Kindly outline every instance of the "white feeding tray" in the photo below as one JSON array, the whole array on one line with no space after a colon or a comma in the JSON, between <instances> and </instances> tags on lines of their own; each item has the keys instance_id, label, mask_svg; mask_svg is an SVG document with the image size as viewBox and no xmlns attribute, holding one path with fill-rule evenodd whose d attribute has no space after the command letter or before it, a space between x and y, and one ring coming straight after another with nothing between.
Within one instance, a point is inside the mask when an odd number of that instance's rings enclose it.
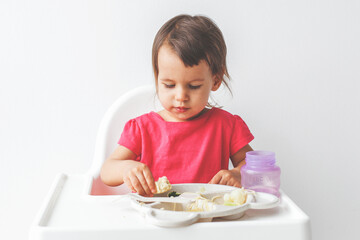
<instances>
[{"instance_id":1,"label":"white feeding tray","mask_svg":"<svg viewBox=\"0 0 360 240\"><path fill-rule=\"evenodd\" d=\"M222 213L223 217L239 217L244 214L241 218L228 221L221 217L216 217L211 221L206 212L176 212L168 210L160 210L158 203L152 203L152 206L139 206L135 201L123 196L130 192L119 188L106 188L99 179L86 175L71 175L61 174L55 180L30 229L29 240L57 240L61 239L72 240L116 240L123 239L142 240L147 239L168 240L170 235L172 240L189 240L203 238L209 240L216 240L234 237L241 233L242 238L254 240L311 240L310 218L282 191L280 203L274 208L270 208L277 204L276 200L273 196L260 193L256 193L256 202L247 203L242 209L232 208L231 215L226 216ZM187 183L185 191L197 192L202 190L201 185L196 184L192 187ZM235 188L216 185L216 191L232 190ZM204 184L205 193L209 193L214 190L211 185ZM257 208L264 204L270 209L263 210L251 209L256 207L257 202ZM173 185L174 190L181 192L181 186ZM175 214L181 215L178 222L174 221ZM190 224L197 219L201 223ZM137 211L133 206L138 206ZM139 211L147 217L142 216ZM157 227L161 225L166 227Z\"/></svg>"},{"instance_id":2,"label":"white feeding tray","mask_svg":"<svg viewBox=\"0 0 360 240\"><path fill-rule=\"evenodd\" d=\"M179 227L189 225L198 221L210 221L214 218L221 218L227 220L232 220L237 219L243 216L246 210L251 209L267 209L276 207L279 203L280 199L273 195L259 192L247 191L247 195L245 203L241 205L231 206L224 205L223 197L225 193L228 193L239 188L229 186L213 184L173 184L171 191L181 194L184 193L199 193L203 197L209 200L213 199L213 202L210 202L209 209L202 211L188 211L189 202L180 203L161 202L161 198L157 197L153 203L145 203L138 199L132 198L131 203L134 208L143 214L148 222L154 225L162 227ZM168 201L169 197L163 197Z\"/></svg>"}]
</instances>

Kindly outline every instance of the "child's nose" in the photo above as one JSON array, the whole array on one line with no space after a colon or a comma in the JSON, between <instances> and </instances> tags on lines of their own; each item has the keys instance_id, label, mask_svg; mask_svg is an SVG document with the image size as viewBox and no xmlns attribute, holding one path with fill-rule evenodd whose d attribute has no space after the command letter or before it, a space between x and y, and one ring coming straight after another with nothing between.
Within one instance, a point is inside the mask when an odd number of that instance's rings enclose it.
<instances>
[{"instance_id":1,"label":"child's nose","mask_svg":"<svg viewBox=\"0 0 360 240\"><path fill-rule=\"evenodd\" d=\"M175 99L180 102L188 100L187 92L186 89L185 89L181 87L180 86L177 90L176 94Z\"/></svg>"}]
</instances>

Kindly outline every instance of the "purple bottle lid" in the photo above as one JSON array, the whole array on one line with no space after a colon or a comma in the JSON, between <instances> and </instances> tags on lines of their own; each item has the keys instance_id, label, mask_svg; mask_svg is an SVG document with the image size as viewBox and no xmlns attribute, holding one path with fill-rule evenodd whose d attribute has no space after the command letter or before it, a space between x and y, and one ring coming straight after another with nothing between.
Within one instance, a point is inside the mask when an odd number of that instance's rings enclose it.
<instances>
[{"instance_id":1,"label":"purple bottle lid","mask_svg":"<svg viewBox=\"0 0 360 240\"><path fill-rule=\"evenodd\" d=\"M276 160L275 159L275 153L270 151L250 151L246 153L246 157L245 159L246 163L253 165L261 165L265 164L266 165L270 164L274 164Z\"/></svg>"}]
</instances>

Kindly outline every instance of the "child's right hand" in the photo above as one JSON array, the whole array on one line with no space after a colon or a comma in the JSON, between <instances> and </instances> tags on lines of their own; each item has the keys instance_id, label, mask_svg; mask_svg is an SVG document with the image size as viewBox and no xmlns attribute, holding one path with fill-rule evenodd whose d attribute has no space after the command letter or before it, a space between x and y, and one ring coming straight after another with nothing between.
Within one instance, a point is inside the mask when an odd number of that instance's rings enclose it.
<instances>
[{"instance_id":1,"label":"child's right hand","mask_svg":"<svg viewBox=\"0 0 360 240\"><path fill-rule=\"evenodd\" d=\"M132 161L128 163L123 179L124 183L133 191L138 193L139 195L148 196L154 196L152 195L156 193L156 187L154 179L150 170L147 165L144 164L140 162L134 161Z\"/></svg>"}]
</instances>

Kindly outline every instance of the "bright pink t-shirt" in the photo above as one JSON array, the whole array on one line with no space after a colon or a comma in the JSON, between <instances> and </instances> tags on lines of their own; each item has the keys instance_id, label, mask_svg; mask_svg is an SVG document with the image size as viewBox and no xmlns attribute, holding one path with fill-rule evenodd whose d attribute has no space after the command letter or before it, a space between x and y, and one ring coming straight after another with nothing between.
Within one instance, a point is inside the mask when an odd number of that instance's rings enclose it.
<instances>
[{"instance_id":1,"label":"bright pink t-shirt","mask_svg":"<svg viewBox=\"0 0 360 240\"><path fill-rule=\"evenodd\" d=\"M253 136L244 121L238 115L233 115L226 111L218 108L213 108L197 118L193 120L185 122L166 122L159 114L152 112L140 116L127 122L118 143L123 146L129 149L136 154L138 160L147 165L151 170L155 180L166 175L171 183L208 183L217 172L223 169L228 169L229 158L239 150L253 140Z\"/></svg>"}]
</instances>

